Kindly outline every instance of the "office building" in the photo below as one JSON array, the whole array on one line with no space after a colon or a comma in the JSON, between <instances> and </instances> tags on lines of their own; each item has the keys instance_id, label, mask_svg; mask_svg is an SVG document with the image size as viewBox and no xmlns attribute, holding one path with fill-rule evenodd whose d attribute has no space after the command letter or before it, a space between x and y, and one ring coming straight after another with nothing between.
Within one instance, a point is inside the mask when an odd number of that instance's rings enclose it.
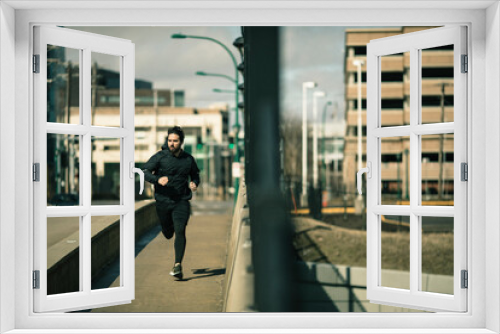
<instances>
[{"instance_id":1,"label":"office building","mask_svg":"<svg viewBox=\"0 0 500 334\"><path fill-rule=\"evenodd\" d=\"M362 134L363 150L362 154L363 168L366 164L366 64L367 44L370 40L418 31L431 27L403 27L399 28L365 28L347 29L345 38L346 130L346 141L344 151L344 160L343 175L348 193L355 194L358 151L357 147L358 133L357 121L358 115L357 66L352 63L356 60L363 60L361 79L362 85ZM438 48L421 50L421 73L422 77L421 96L421 124L433 123L453 122L453 76L454 70L453 59L454 53L452 45ZM381 60L381 126L396 126L409 125L410 105L410 57L408 53L384 56ZM430 135L421 137L422 156L422 200L453 200L453 159L454 145L453 134L446 135ZM384 138L381 143L381 174L382 180L381 189L383 197L394 202L409 199L408 161L410 145L409 137L397 137L393 138Z\"/></svg>"}]
</instances>

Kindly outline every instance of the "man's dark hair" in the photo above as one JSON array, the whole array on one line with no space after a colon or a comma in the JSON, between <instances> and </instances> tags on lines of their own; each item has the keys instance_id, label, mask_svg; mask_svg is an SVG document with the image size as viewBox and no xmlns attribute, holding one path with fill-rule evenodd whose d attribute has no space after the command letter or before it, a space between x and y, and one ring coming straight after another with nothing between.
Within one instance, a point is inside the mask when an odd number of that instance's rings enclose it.
<instances>
[{"instance_id":1,"label":"man's dark hair","mask_svg":"<svg viewBox=\"0 0 500 334\"><path fill-rule=\"evenodd\" d=\"M185 136L183 131L181 127L177 126L175 126L173 127L168 129L167 139L170 134L174 134L178 135L181 143L182 143L184 142L184 138Z\"/></svg>"}]
</instances>

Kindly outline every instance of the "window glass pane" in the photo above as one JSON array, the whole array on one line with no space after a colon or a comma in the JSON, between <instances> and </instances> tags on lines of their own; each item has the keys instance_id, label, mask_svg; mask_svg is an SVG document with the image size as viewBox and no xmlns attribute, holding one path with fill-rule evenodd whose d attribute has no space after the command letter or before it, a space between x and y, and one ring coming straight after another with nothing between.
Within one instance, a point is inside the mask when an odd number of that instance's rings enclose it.
<instances>
[{"instance_id":1,"label":"window glass pane","mask_svg":"<svg viewBox=\"0 0 500 334\"><path fill-rule=\"evenodd\" d=\"M92 52L92 69L91 73L92 87L92 99L91 124L98 126L119 127L121 124L120 112L121 100L121 92L120 57L104 54Z\"/></svg>"},{"instance_id":2,"label":"window glass pane","mask_svg":"<svg viewBox=\"0 0 500 334\"><path fill-rule=\"evenodd\" d=\"M410 280L409 276L410 262L410 247L409 220L409 216L392 216L380 215L381 223L381 279L380 286L387 287L405 289L409 289Z\"/></svg>"},{"instance_id":3,"label":"window glass pane","mask_svg":"<svg viewBox=\"0 0 500 334\"><path fill-rule=\"evenodd\" d=\"M79 178L80 172L79 164L80 150L80 137L76 135L47 134L47 206L71 206L80 205L79 192L79 186L80 182Z\"/></svg>"},{"instance_id":4,"label":"window glass pane","mask_svg":"<svg viewBox=\"0 0 500 334\"><path fill-rule=\"evenodd\" d=\"M75 292L81 291L80 280L80 250L79 245L80 221L80 217L49 217L47 220L47 295Z\"/></svg>"},{"instance_id":5,"label":"window glass pane","mask_svg":"<svg viewBox=\"0 0 500 334\"><path fill-rule=\"evenodd\" d=\"M421 242L422 250L421 287L421 291L449 294L454 295L454 289L453 285L454 281L454 219L450 217L422 217Z\"/></svg>"},{"instance_id":6,"label":"window glass pane","mask_svg":"<svg viewBox=\"0 0 500 334\"><path fill-rule=\"evenodd\" d=\"M422 173L421 177L422 183L422 205L454 206L454 134L441 134L439 135L427 135L421 136L422 158Z\"/></svg>"},{"instance_id":7,"label":"window glass pane","mask_svg":"<svg viewBox=\"0 0 500 334\"><path fill-rule=\"evenodd\" d=\"M381 187L381 205L409 205L409 178L410 172L409 167L410 149L410 140L408 136L403 137L393 137L381 139Z\"/></svg>"},{"instance_id":8,"label":"window glass pane","mask_svg":"<svg viewBox=\"0 0 500 334\"><path fill-rule=\"evenodd\" d=\"M421 84L421 124L433 123L454 122L454 49L453 45L448 45L434 48L421 50L421 73L422 77Z\"/></svg>"},{"instance_id":9,"label":"window glass pane","mask_svg":"<svg viewBox=\"0 0 500 334\"><path fill-rule=\"evenodd\" d=\"M92 137L92 198L91 205L120 205L120 175L121 139L117 138L97 137Z\"/></svg>"},{"instance_id":10,"label":"window glass pane","mask_svg":"<svg viewBox=\"0 0 500 334\"><path fill-rule=\"evenodd\" d=\"M51 45L47 45L47 122L52 122L72 124L80 124L80 114L79 109L80 101L80 91L79 60L80 50Z\"/></svg>"},{"instance_id":11,"label":"window glass pane","mask_svg":"<svg viewBox=\"0 0 500 334\"><path fill-rule=\"evenodd\" d=\"M120 220L120 216L91 216L92 235L91 254L92 286L93 290L106 288L110 287L115 279L120 276L120 258L121 240L120 236L121 232ZM119 287L119 280L117 285Z\"/></svg>"},{"instance_id":12,"label":"window glass pane","mask_svg":"<svg viewBox=\"0 0 500 334\"><path fill-rule=\"evenodd\" d=\"M381 127L408 125L410 121L410 51L402 53L384 56L380 57L381 72L379 79L381 82L381 99L380 103L381 113Z\"/></svg>"}]
</instances>

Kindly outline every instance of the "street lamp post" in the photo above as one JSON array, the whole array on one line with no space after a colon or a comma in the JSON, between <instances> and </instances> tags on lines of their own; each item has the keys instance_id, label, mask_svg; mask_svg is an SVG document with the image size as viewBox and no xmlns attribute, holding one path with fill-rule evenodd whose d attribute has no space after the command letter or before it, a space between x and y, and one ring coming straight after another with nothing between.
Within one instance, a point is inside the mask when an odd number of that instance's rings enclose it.
<instances>
[{"instance_id":1,"label":"street lamp post","mask_svg":"<svg viewBox=\"0 0 500 334\"><path fill-rule=\"evenodd\" d=\"M428 178L427 172L428 164L430 161L431 160L427 157L423 157L425 158L422 158L422 167L423 169L422 176L424 180L425 184L425 200L429 200L430 196L429 197L428 184L427 182Z\"/></svg>"},{"instance_id":2,"label":"street lamp post","mask_svg":"<svg viewBox=\"0 0 500 334\"><path fill-rule=\"evenodd\" d=\"M202 71L197 71L195 74L195 75L200 76L208 76L219 77L224 78L230 81L234 84L237 84L236 79L231 77L227 75L215 73L209 73Z\"/></svg>"},{"instance_id":3,"label":"street lamp post","mask_svg":"<svg viewBox=\"0 0 500 334\"><path fill-rule=\"evenodd\" d=\"M365 62L361 60L356 60L352 63L357 67L357 82L358 80L357 89L357 107L358 111L357 116L357 133L358 158L357 169L358 171L362 169L362 112L361 114L362 106L362 66ZM364 208L363 200L363 196L360 194L358 194L355 203L355 210L356 214L361 214Z\"/></svg>"},{"instance_id":4,"label":"street lamp post","mask_svg":"<svg viewBox=\"0 0 500 334\"><path fill-rule=\"evenodd\" d=\"M302 125L302 196L301 200L302 206L307 206L307 172L308 168L307 161L307 88L314 88L318 85L314 82L303 82L302 107L303 120Z\"/></svg>"},{"instance_id":5,"label":"street lamp post","mask_svg":"<svg viewBox=\"0 0 500 334\"><path fill-rule=\"evenodd\" d=\"M335 180L335 182L336 192L338 196L340 190L338 177L339 171L339 153L336 140L339 134L335 135L337 131L334 131L333 139L334 167L333 180ZM338 119L338 113L339 111L337 102L335 102L334 107L333 115L334 123L335 125L335 119Z\"/></svg>"},{"instance_id":6,"label":"street lamp post","mask_svg":"<svg viewBox=\"0 0 500 334\"><path fill-rule=\"evenodd\" d=\"M314 121L313 130L313 184L314 188L319 188L318 163L319 162L318 155L318 132L317 101L318 97L324 97L326 96L325 92L321 91L315 91L313 94L313 123Z\"/></svg>"},{"instance_id":7,"label":"street lamp post","mask_svg":"<svg viewBox=\"0 0 500 334\"><path fill-rule=\"evenodd\" d=\"M178 33L179 34L172 34L170 38L177 39L184 39L189 38L194 39L198 39L210 41L217 44L223 48L228 54L232 60L235 72L234 82L235 84L235 126L234 124L235 132L235 139L234 141L236 149L234 158L234 162L240 164L239 139L239 132L240 128L239 119L239 79L239 74L238 65L235 57L231 51L224 44L218 40L210 37L191 35L186 35ZM237 198L239 189L239 175L234 177L234 181L235 199Z\"/></svg>"},{"instance_id":8,"label":"street lamp post","mask_svg":"<svg viewBox=\"0 0 500 334\"><path fill-rule=\"evenodd\" d=\"M332 105L332 101L327 101L324 106L323 110L322 125L322 148L323 160L325 168L325 178L326 190L328 198L327 200L329 200L331 192L330 178L329 173L329 167L327 163L325 142L325 138L326 116L326 112L328 105Z\"/></svg>"}]
</instances>

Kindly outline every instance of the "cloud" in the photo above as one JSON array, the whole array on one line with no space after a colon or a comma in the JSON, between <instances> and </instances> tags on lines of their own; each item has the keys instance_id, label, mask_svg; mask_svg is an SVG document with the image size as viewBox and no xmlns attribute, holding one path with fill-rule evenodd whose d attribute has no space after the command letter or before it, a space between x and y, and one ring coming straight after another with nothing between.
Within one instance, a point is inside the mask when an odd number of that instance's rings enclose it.
<instances>
[{"instance_id":1,"label":"cloud","mask_svg":"<svg viewBox=\"0 0 500 334\"><path fill-rule=\"evenodd\" d=\"M336 104L342 120L344 107L344 35L345 29L341 27L284 27L281 33L281 91L282 117L296 117L302 114L302 82L313 81L319 85L313 90L322 90L327 94L326 98L318 99L319 113L323 113L325 102L330 101ZM312 119L312 91L310 88L307 92L308 108L308 118Z\"/></svg>"},{"instance_id":2,"label":"cloud","mask_svg":"<svg viewBox=\"0 0 500 334\"><path fill-rule=\"evenodd\" d=\"M240 61L237 49L232 46L233 41L240 36L240 27L70 27L70 28L99 34L131 40L135 45L136 55L136 78L153 82L154 88L165 89L184 89L186 96L186 105L191 106L201 107L204 102L219 102L234 105L234 98L227 94L213 93L211 88L232 88L230 82L225 83L222 79L201 77L195 76L195 71L203 71L234 76L234 67L230 57L222 47L210 41L193 39L173 39L169 36L175 33L212 37L220 41L230 49L239 62ZM102 62L102 57L98 57Z\"/></svg>"}]
</instances>

